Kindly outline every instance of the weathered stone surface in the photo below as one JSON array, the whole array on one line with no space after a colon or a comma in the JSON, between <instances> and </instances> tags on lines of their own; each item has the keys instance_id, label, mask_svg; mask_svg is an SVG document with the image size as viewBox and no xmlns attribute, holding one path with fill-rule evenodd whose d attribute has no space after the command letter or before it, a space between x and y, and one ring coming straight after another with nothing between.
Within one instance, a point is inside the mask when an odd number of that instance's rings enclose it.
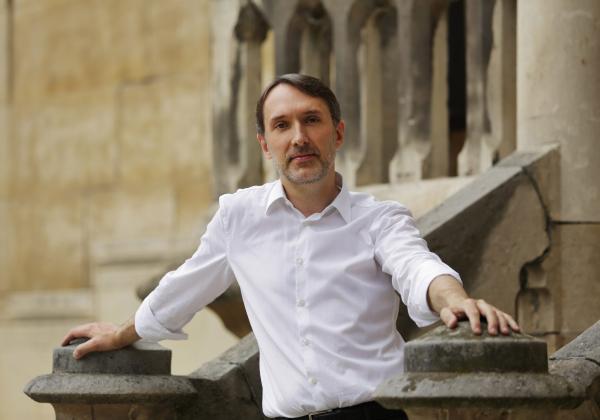
<instances>
[{"instance_id":1,"label":"weathered stone surface","mask_svg":"<svg viewBox=\"0 0 600 420\"><path fill-rule=\"evenodd\" d=\"M375 184L357 188L358 191L364 191L373 195L379 200L392 200L400 202L410 210L414 217L418 219L434 208L440 205L448 198L471 183L475 179L472 177L448 177L393 184Z\"/></svg>"},{"instance_id":2,"label":"weathered stone surface","mask_svg":"<svg viewBox=\"0 0 600 420\"><path fill-rule=\"evenodd\" d=\"M35 378L25 387L25 393L36 401L52 403L56 405L65 404L91 405L96 404L124 404L143 403L176 405L191 400L195 395L195 389L185 377L170 376L171 352L158 344L139 342L129 347L115 351L90 354L79 360L74 359L72 353L76 345L82 343L84 339L73 340L70 345L55 349L53 357L53 373Z\"/></svg>"},{"instance_id":3,"label":"weathered stone surface","mask_svg":"<svg viewBox=\"0 0 600 420\"><path fill-rule=\"evenodd\" d=\"M489 336L484 322L482 334L478 336L473 334L467 322L460 322L457 328L452 329L442 326L437 328L418 339L407 343L405 350L405 371L410 372L534 372L543 373L548 371L546 345L544 341L522 334L513 332L508 336Z\"/></svg>"},{"instance_id":4,"label":"weathered stone surface","mask_svg":"<svg viewBox=\"0 0 600 420\"><path fill-rule=\"evenodd\" d=\"M483 2L471 1L465 2L466 31L467 93L467 139L459 155L459 174L477 174L489 168L497 160L505 157L514 151L516 144L516 43L515 39L516 15L515 2L499 0L491 2Z\"/></svg>"},{"instance_id":5,"label":"weathered stone surface","mask_svg":"<svg viewBox=\"0 0 600 420\"><path fill-rule=\"evenodd\" d=\"M167 375L132 375L110 374L92 374L78 375L57 373L59 374L45 375L37 377L26 386L25 392L28 396L38 402L58 404L69 403L87 404L132 403L166 403L174 405L179 403L190 402L195 396L195 390L187 378Z\"/></svg>"},{"instance_id":6,"label":"weathered stone surface","mask_svg":"<svg viewBox=\"0 0 600 420\"><path fill-rule=\"evenodd\" d=\"M562 197L560 205L551 209L554 220L600 222L600 194L595 180L599 178L600 149L597 142L597 135L600 130L600 120L597 116L600 105L600 54L598 54L600 34L600 3L593 0L574 2L567 0L553 1L550 7L544 0L537 0L520 3L518 9L517 38L518 47L517 104L517 138L519 150L532 149L544 144L557 143L561 145L561 164L560 189ZM561 52L549 54L548 51Z\"/></svg>"},{"instance_id":7,"label":"weathered stone surface","mask_svg":"<svg viewBox=\"0 0 600 420\"><path fill-rule=\"evenodd\" d=\"M598 296L600 296L600 262L598 258L600 254L600 224L558 224L553 226L553 234L560 257L560 263L562 319L561 332L566 335L578 335L600 318L600 305L598 305Z\"/></svg>"},{"instance_id":8,"label":"weathered stone surface","mask_svg":"<svg viewBox=\"0 0 600 420\"><path fill-rule=\"evenodd\" d=\"M54 289L77 288L81 283L81 279L86 277L87 250L85 245L86 239L83 223L84 203L81 197L58 191L48 192L39 191L16 200L9 200L6 210L8 229L2 229L4 239L9 245L7 265L2 268L9 273L8 290L43 290L52 282Z\"/></svg>"},{"instance_id":9,"label":"weathered stone surface","mask_svg":"<svg viewBox=\"0 0 600 420\"><path fill-rule=\"evenodd\" d=\"M575 407L583 400L582 395L577 393L564 377L548 375L546 345L542 340L514 332L509 336L490 336L485 333L477 337L471 330L468 321L461 321L455 331L442 325L420 338L408 343L405 350L405 372L381 384L374 394L375 400L390 408L409 408L488 407L508 409L522 407Z\"/></svg>"},{"instance_id":10,"label":"weathered stone surface","mask_svg":"<svg viewBox=\"0 0 600 420\"><path fill-rule=\"evenodd\" d=\"M571 412L562 413L559 419L578 419L599 418L600 412L600 320L575 339L550 357L550 372L566 379L577 392L585 396L586 401Z\"/></svg>"},{"instance_id":11,"label":"weathered stone surface","mask_svg":"<svg viewBox=\"0 0 600 420\"><path fill-rule=\"evenodd\" d=\"M260 382L258 362L258 350L254 336L250 334L220 357L204 365L188 376L198 391L198 397L186 414L186 419L208 418L218 420L226 420L234 418L255 419L265 419L262 413L262 388Z\"/></svg>"},{"instance_id":12,"label":"weathered stone surface","mask_svg":"<svg viewBox=\"0 0 600 420\"><path fill-rule=\"evenodd\" d=\"M10 275L2 282L9 290L78 288L87 286L90 278L87 250L98 241L143 238L150 235L166 239L183 232L198 232L196 215L212 201L210 145L210 94L209 1L186 0L168 4L157 1L106 2L89 5L68 0L53 3L11 2L2 5L0 39L8 41L6 22L11 24L11 61L1 60L0 74L8 76L6 64L12 68L11 79L0 77L0 160L0 196L7 203L5 217L0 218L0 227L10 248L0 254L0 261ZM6 115L5 99L9 90L12 96L10 127L2 123ZM0 55L7 53L7 43L1 42ZM6 172L11 175L8 181L2 176ZM11 4L10 15L4 8Z\"/></svg>"},{"instance_id":13,"label":"weathered stone surface","mask_svg":"<svg viewBox=\"0 0 600 420\"><path fill-rule=\"evenodd\" d=\"M389 408L427 407L432 408L463 407L477 407L504 408L533 407L542 408L551 405L557 408L575 407L583 401L582 397L574 393L569 383L561 377L544 374L502 373L480 373L462 374L437 372L439 373L407 373L403 376L391 379L380 386L374 395L376 401Z\"/></svg>"},{"instance_id":14,"label":"weathered stone surface","mask_svg":"<svg viewBox=\"0 0 600 420\"><path fill-rule=\"evenodd\" d=\"M600 320L587 329L579 336L564 347L555 353L550 358L551 361L555 361L582 358L594 362L600 367Z\"/></svg>"},{"instance_id":15,"label":"weathered stone surface","mask_svg":"<svg viewBox=\"0 0 600 420\"><path fill-rule=\"evenodd\" d=\"M69 345L56 348L53 354L53 373L85 373L128 374L169 375L171 371L171 351L155 343L143 342L138 342L126 348L116 351L97 353L92 353L79 360L75 359L72 354L76 346L86 341L85 339L78 339L72 341Z\"/></svg>"},{"instance_id":16,"label":"weathered stone surface","mask_svg":"<svg viewBox=\"0 0 600 420\"><path fill-rule=\"evenodd\" d=\"M212 106L213 144L212 155L214 162L214 188L216 195L234 191L238 188L262 183L261 152L256 141L256 129L253 116L256 100L260 95L262 78L261 46L267 33L267 23L263 16L263 12L254 3L237 0L213 2L211 15L213 32L212 55Z\"/></svg>"},{"instance_id":17,"label":"weathered stone surface","mask_svg":"<svg viewBox=\"0 0 600 420\"><path fill-rule=\"evenodd\" d=\"M550 243L546 229L546 215L535 186L520 164L492 168L437 207L416 221L431 250L460 273L467 291L473 296L486 299L505 311L515 315L515 299L521 287L520 281L522 266L542 255ZM407 316L403 312L399 317L399 330L409 337L415 330ZM532 161L542 161L547 154L540 151Z\"/></svg>"}]
</instances>

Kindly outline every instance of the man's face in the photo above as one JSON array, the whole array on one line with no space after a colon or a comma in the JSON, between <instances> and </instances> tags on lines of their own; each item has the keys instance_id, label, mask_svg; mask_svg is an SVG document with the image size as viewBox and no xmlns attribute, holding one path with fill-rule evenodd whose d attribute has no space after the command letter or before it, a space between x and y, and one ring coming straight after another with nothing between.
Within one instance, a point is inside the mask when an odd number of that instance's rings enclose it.
<instances>
[{"instance_id":1,"label":"man's face","mask_svg":"<svg viewBox=\"0 0 600 420\"><path fill-rule=\"evenodd\" d=\"M333 172L336 150L343 144L344 125L343 120L335 127L328 107L323 99L310 96L304 93L290 85L282 83L273 88L268 95L263 107L265 130L265 135L257 135L258 140L265 155L268 159L272 159L279 176L283 177L293 184L310 184L320 181Z\"/></svg>"}]
</instances>

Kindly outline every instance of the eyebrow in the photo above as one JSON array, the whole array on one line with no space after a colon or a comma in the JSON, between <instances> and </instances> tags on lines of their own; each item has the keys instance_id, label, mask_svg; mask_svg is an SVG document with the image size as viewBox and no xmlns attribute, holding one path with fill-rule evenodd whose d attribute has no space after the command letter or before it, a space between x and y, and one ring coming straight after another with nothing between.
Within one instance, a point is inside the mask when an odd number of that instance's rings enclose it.
<instances>
[{"instance_id":1,"label":"eyebrow","mask_svg":"<svg viewBox=\"0 0 600 420\"><path fill-rule=\"evenodd\" d=\"M318 115L322 115L322 111L318 109L310 109L302 114L303 116ZM269 122L272 123L286 118L288 114L281 114L273 117L269 119Z\"/></svg>"}]
</instances>

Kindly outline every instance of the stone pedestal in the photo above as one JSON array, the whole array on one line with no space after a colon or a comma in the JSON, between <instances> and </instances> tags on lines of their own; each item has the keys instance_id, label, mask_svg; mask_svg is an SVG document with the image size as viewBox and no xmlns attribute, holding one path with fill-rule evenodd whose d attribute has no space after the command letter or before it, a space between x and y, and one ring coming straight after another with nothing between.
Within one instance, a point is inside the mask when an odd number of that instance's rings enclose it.
<instances>
[{"instance_id":1,"label":"stone pedestal","mask_svg":"<svg viewBox=\"0 0 600 420\"><path fill-rule=\"evenodd\" d=\"M196 390L187 378L170 376L171 362L171 351L157 344L139 342L132 346L118 351L90 354L80 360L73 359L72 351L81 340L76 340L71 345L55 349L53 356L53 373L36 377L25 387L25 393L35 401L52 404L55 410L57 420L76 419L112 420L121 419L174 419L178 417L178 412L196 397Z\"/></svg>"},{"instance_id":2,"label":"stone pedestal","mask_svg":"<svg viewBox=\"0 0 600 420\"><path fill-rule=\"evenodd\" d=\"M405 349L405 373L391 379L381 385L374 394L376 400L386 407L406 409L410 418L421 418L427 410L435 417L434 411L442 409L452 418L518 418L522 411L537 413L535 417L553 415L558 409L575 407L583 401L583 396L577 393L564 377L548 374L547 347L544 341L519 333L513 333L509 336L490 336L485 332L479 336L473 334L467 321L461 322L456 329L451 330L444 326L440 326L417 340L408 343Z\"/></svg>"}]
</instances>

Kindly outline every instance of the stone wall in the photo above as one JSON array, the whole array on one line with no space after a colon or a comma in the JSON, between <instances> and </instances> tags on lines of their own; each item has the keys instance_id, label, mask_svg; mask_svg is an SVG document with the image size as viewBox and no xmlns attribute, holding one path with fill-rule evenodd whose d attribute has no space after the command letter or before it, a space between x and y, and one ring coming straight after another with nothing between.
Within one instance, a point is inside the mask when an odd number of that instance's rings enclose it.
<instances>
[{"instance_id":1,"label":"stone wall","mask_svg":"<svg viewBox=\"0 0 600 420\"><path fill-rule=\"evenodd\" d=\"M90 279L91 250L104 243L124 243L134 240L169 244L169 239L183 235L200 235L199 216L212 200L209 109L210 97L210 4L209 0L153 1L38 1L17 0L0 2L0 149L0 229L2 234L0 291L62 289L88 287Z\"/></svg>"},{"instance_id":2,"label":"stone wall","mask_svg":"<svg viewBox=\"0 0 600 420\"><path fill-rule=\"evenodd\" d=\"M539 318L548 333L560 332L558 346L567 343L600 317L600 306L596 303L600 292L600 262L597 257L600 251L600 192L597 180L600 176L600 148L598 144L600 97L600 3L593 0L570 1L566 0L535 1L519 2L518 15L518 103L517 130L518 150L529 150L550 144L560 145L560 157L556 171L552 174L558 184L557 193L547 199L549 225L552 245L548 254L528 270L530 281L541 289L549 287L554 290L560 310L551 320L546 316ZM544 292L532 295L532 302L545 303Z\"/></svg>"}]
</instances>

